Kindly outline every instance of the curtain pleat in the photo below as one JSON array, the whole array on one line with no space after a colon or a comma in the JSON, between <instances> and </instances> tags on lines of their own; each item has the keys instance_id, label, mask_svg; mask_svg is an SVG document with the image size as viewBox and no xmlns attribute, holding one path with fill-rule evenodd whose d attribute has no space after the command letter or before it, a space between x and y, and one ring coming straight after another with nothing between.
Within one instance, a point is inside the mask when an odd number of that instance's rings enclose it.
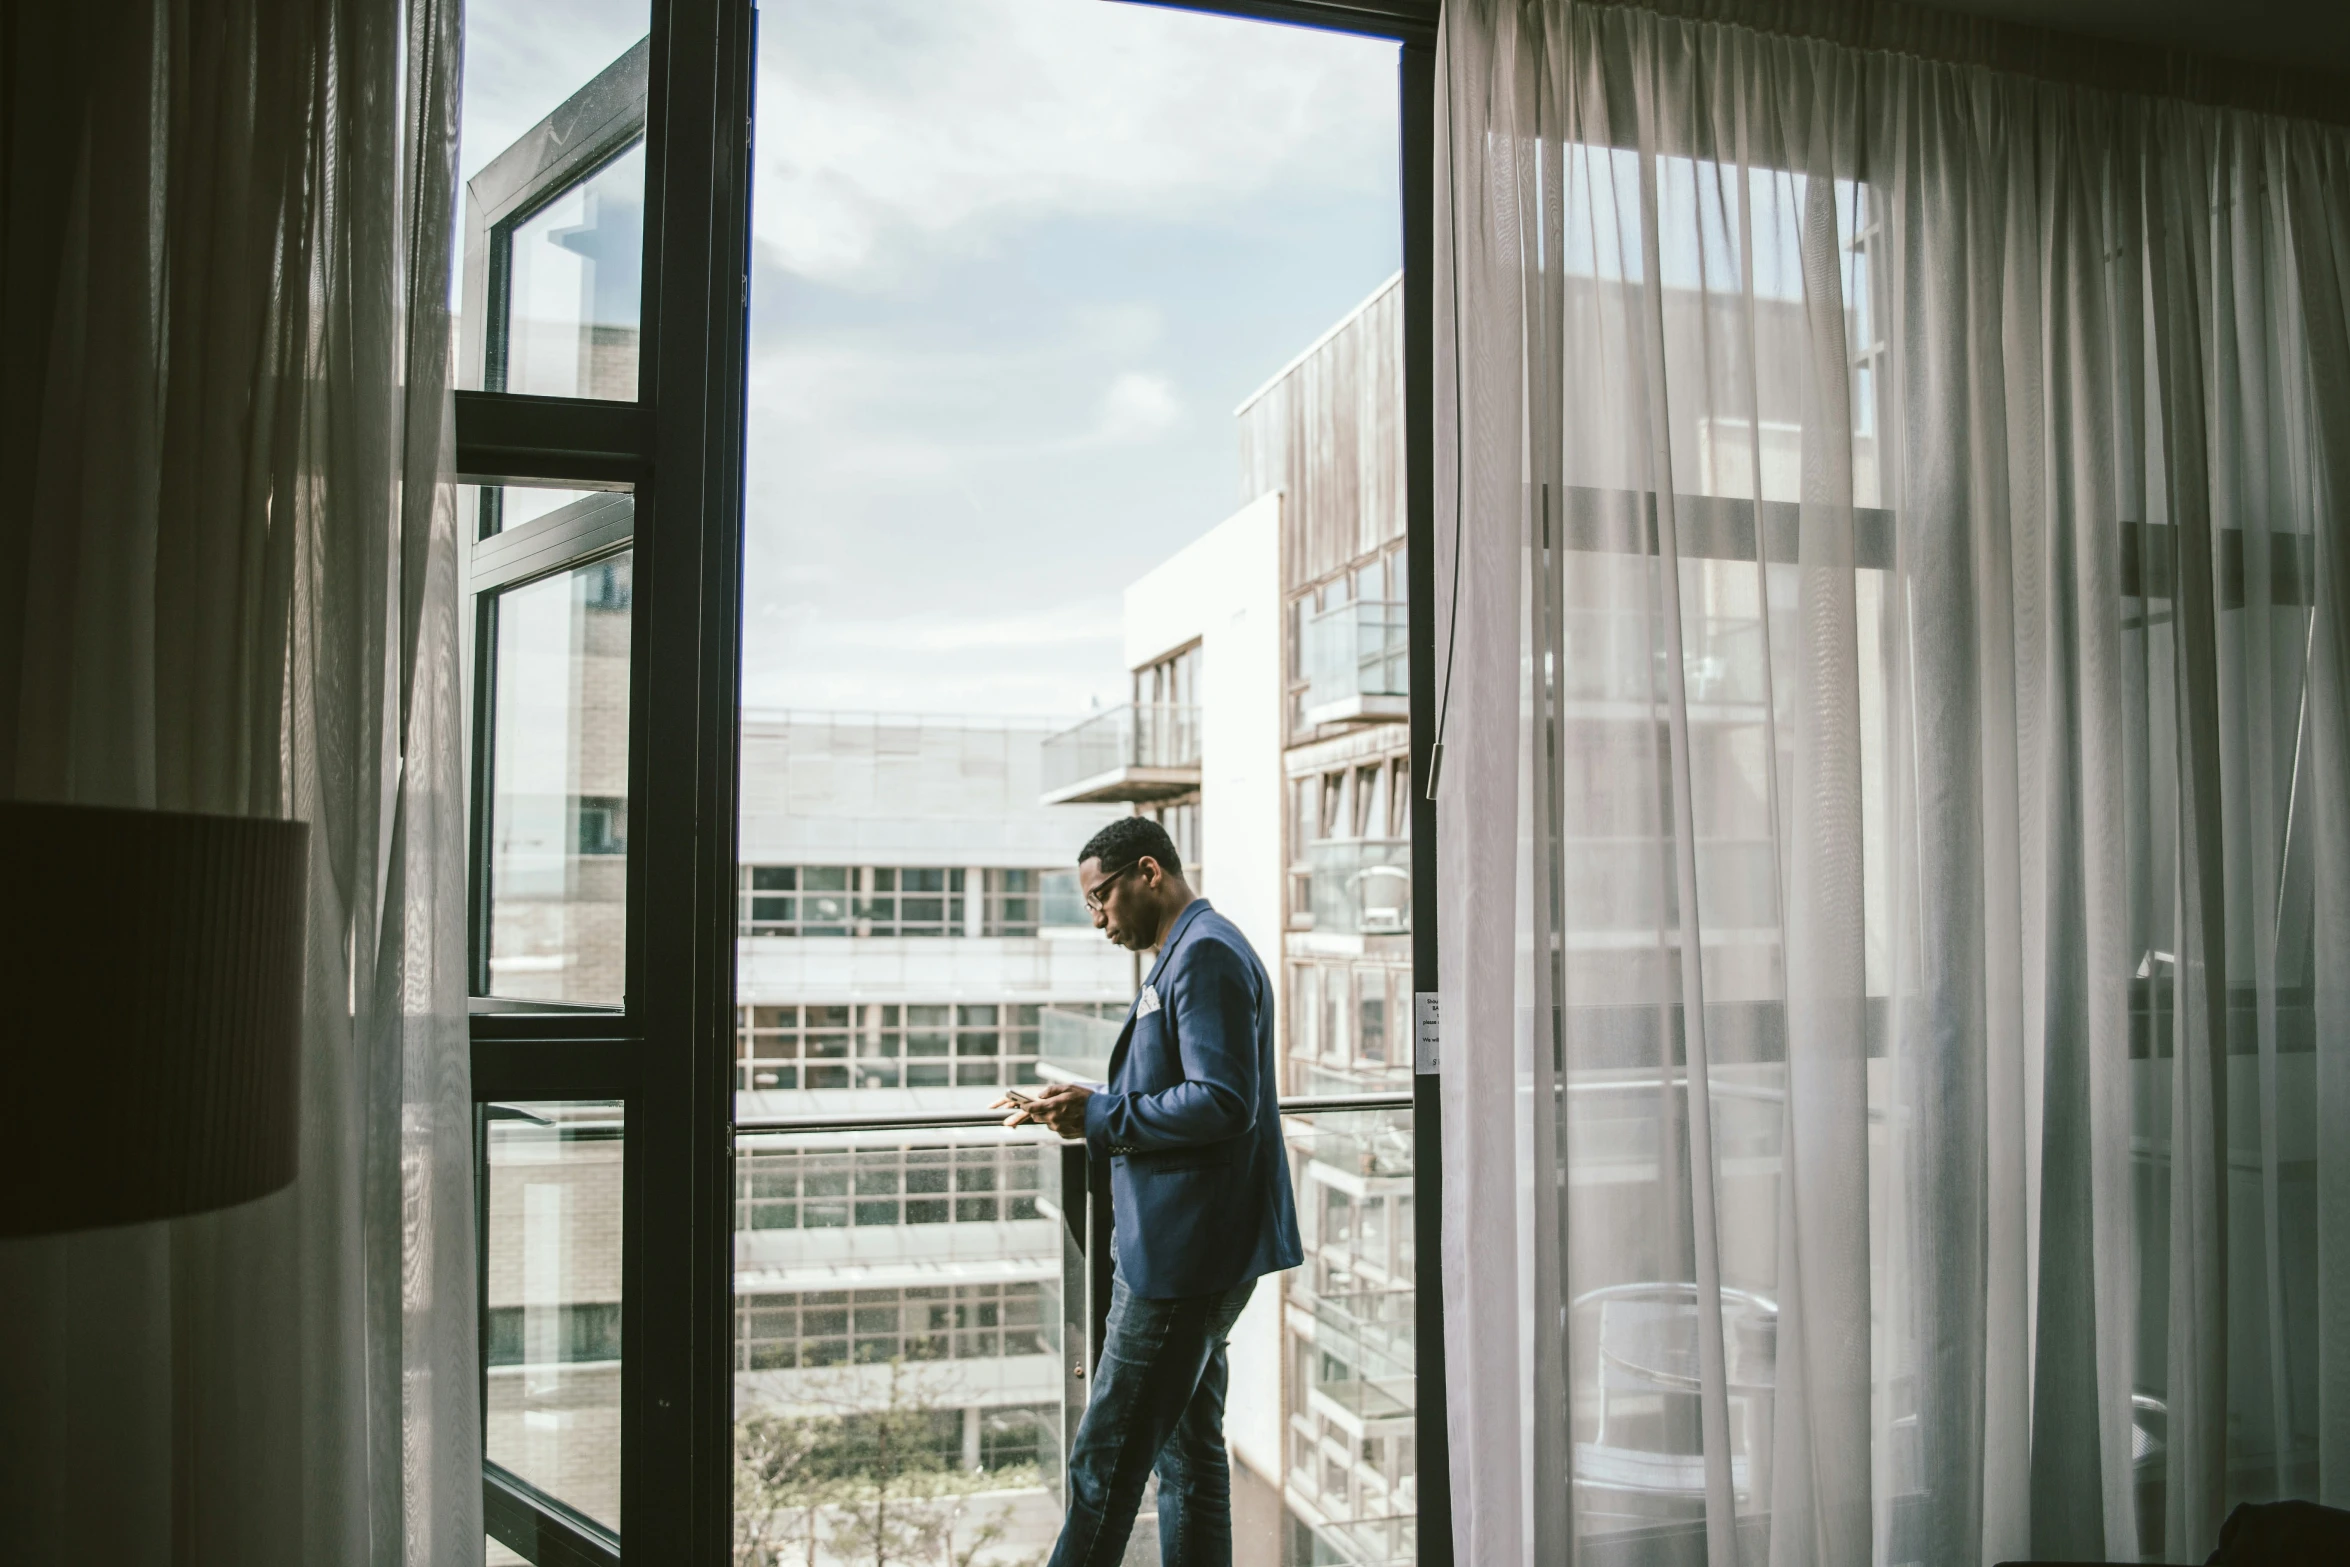
<instances>
[{"instance_id":1,"label":"curtain pleat","mask_svg":"<svg viewBox=\"0 0 2350 1567\"><path fill-rule=\"evenodd\" d=\"M2199 1559L2236 1502L2296 1495L2348 1500L2350 1175L2321 1129L2350 1110L2350 723L2342 494L2350 476L2350 137L2330 127L1859 47L1853 7L1461 3L1440 38L1437 263L1440 943L1446 1025L1446 1303L1457 1557L1482 1561L1986 1562L2015 1557Z\"/></svg>"},{"instance_id":2,"label":"curtain pleat","mask_svg":"<svg viewBox=\"0 0 2350 1567\"><path fill-rule=\"evenodd\" d=\"M292 1187L240 1207L178 1221L0 1244L0 1534L11 1562L463 1564L482 1552L471 1140L464 996L464 847L447 310L460 11L442 0L111 0L82 8L11 7L3 20L13 178L7 190L6 439L26 500L0 523L0 778L14 797L297 818L312 825L298 1176ZM137 962L138 889L124 888L124 961ZM60 1112L86 1114L102 1146L105 1105Z\"/></svg>"}]
</instances>

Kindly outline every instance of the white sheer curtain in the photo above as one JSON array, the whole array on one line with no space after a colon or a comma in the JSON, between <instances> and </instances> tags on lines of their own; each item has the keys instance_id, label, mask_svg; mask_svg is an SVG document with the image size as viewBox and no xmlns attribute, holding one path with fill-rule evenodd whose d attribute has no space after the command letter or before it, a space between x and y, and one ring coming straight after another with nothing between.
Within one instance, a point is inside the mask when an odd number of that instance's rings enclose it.
<instances>
[{"instance_id":1,"label":"white sheer curtain","mask_svg":"<svg viewBox=\"0 0 2350 1567\"><path fill-rule=\"evenodd\" d=\"M17 797L303 818L313 842L300 1174L290 1189L235 1209L171 1222L0 1245L0 1553L16 1564L468 1563L482 1552L464 952L464 876L447 311L459 8L453 0L117 0L103 5L9 8L4 393L12 504L0 513L0 785ZM107 1105L11 1107L79 1119L103 1158ZM140 961L138 888L122 888L122 960ZM105 997L89 997L92 1038L59 1047L104 1049Z\"/></svg>"},{"instance_id":2,"label":"white sheer curtain","mask_svg":"<svg viewBox=\"0 0 2350 1567\"><path fill-rule=\"evenodd\" d=\"M2303 119L2006 74L1975 64L2021 36L1888 7L1692 1L1704 20L1622 5L1455 0L1445 8L1438 135L1439 664L1450 668L1440 792L1448 1368L1457 1556L1462 1562L1973 1563L2025 1556L2201 1561L2235 1502L2292 1495L2350 1506L2350 1144L2350 956L2350 521L2350 134Z\"/></svg>"}]
</instances>

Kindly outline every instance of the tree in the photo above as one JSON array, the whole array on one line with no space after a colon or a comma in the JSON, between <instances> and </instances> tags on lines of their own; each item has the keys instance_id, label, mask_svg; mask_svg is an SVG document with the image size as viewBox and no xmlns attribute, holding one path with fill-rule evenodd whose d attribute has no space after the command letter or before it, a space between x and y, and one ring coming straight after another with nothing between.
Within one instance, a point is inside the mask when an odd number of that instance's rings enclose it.
<instances>
[{"instance_id":1,"label":"tree","mask_svg":"<svg viewBox=\"0 0 2350 1567\"><path fill-rule=\"evenodd\" d=\"M972 1499L984 1492L1032 1486L1039 1481L1033 1464L990 1470L962 1467L961 1409L900 1363L892 1361L885 1398L877 1406L852 1385L839 1385L816 1401L839 1412L795 1415L754 1412L737 1417L735 1559L739 1567L782 1567L785 1544L802 1545L806 1567L827 1559L886 1567L973 1567L1003 1539L1010 1507L998 1505L985 1518L971 1518ZM1011 1567L1000 1552L988 1559L998 1567Z\"/></svg>"},{"instance_id":2,"label":"tree","mask_svg":"<svg viewBox=\"0 0 2350 1567\"><path fill-rule=\"evenodd\" d=\"M734 1526L736 1567L781 1567L785 1531L796 1521L807 1567L816 1567L821 1514L848 1489L840 1469L842 1442L839 1419L830 1416L788 1417L762 1411L737 1416L734 1447Z\"/></svg>"}]
</instances>

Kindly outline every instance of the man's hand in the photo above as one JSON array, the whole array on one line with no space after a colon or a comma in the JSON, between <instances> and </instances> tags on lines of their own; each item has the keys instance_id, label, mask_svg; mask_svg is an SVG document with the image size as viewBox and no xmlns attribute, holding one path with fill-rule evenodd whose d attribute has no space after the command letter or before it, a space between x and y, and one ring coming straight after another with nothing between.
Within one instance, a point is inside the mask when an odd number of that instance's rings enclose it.
<instances>
[{"instance_id":1,"label":"man's hand","mask_svg":"<svg viewBox=\"0 0 2350 1567\"><path fill-rule=\"evenodd\" d=\"M1084 1136L1086 1102L1092 1095L1092 1089L1073 1083L1053 1084L1034 1098L1006 1096L998 1100L995 1107L1014 1109L1004 1122L1008 1128L1031 1123L1043 1125L1063 1138L1074 1139Z\"/></svg>"}]
</instances>

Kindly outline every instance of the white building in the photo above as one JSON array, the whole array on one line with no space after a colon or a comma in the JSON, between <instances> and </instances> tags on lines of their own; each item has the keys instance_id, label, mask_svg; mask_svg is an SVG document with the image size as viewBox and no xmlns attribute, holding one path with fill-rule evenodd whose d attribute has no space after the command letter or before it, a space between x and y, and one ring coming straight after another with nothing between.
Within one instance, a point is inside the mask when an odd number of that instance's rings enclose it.
<instances>
[{"instance_id":1,"label":"white building","mask_svg":"<svg viewBox=\"0 0 2350 1567\"><path fill-rule=\"evenodd\" d=\"M1126 589L1123 630L1135 701L1053 736L1044 748L1045 800L1057 807L1119 804L1166 820L1187 862L1205 862L1201 890L1247 934L1277 978L1277 1043L1289 1095L1408 1089L1410 988L1409 799L1399 285L1391 280L1241 406L1242 494L1240 509ZM1383 1564L1413 1560L1416 1507L1409 1116L1353 1112L1287 1119L1306 1265L1262 1284L1232 1336L1226 1432L1234 1458L1236 1550L1251 1562Z\"/></svg>"},{"instance_id":2,"label":"white building","mask_svg":"<svg viewBox=\"0 0 2350 1567\"><path fill-rule=\"evenodd\" d=\"M738 1059L738 1117L967 1109L986 1105L1009 1086L1037 1083L1050 1018L1097 1030L1132 1000L1132 962L1083 921L1072 870L1076 849L1115 811L1049 809L1038 803L1044 725L968 718L790 714L747 718L743 728ZM737 1409L809 1415L868 1412L909 1399L958 1429L965 1466L1057 1468L1062 1438L1061 1233L1050 1202L1056 1179L1049 1145L978 1131L745 1134L737 1145ZM1017 1532L1048 1538L1057 1510L1041 1491L1018 1509Z\"/></svg>"}]
</instances>

